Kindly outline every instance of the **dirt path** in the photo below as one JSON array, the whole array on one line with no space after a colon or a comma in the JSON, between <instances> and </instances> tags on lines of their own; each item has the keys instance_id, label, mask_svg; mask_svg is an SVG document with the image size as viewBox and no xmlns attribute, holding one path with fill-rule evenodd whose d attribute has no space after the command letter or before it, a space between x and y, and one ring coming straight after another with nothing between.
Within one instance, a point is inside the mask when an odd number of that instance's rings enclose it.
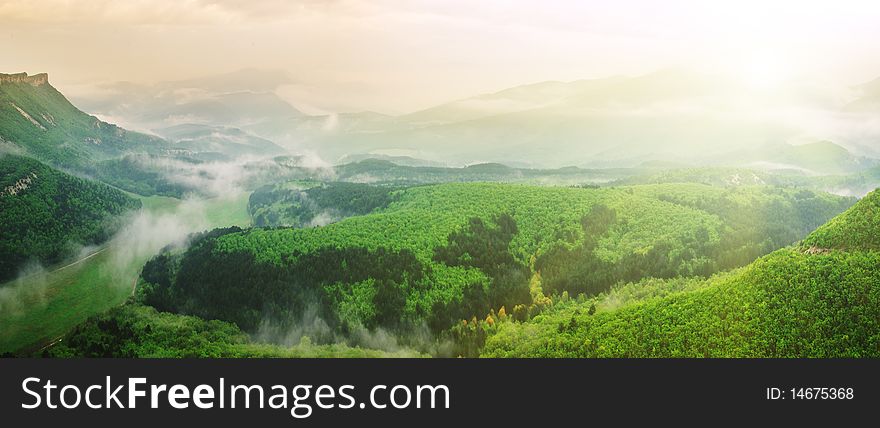
<instances>
[{"instance_id":1,"label":"dirt path","mask_svg":"<svg viewBox=\"0 0 880 428\"><path fill-rule=\"evenodd\" d=\"M45 274L53 274L70 267L74 266L83 262L107 250L110 246L105 244L97 250L77 260L71 262L63 266L57 267L51 270L45 272ZM11 280L4 284L0 284L1 285L10 284L17 281L26 280L33 277L42 274L40 273L34 273L29 275L15 279Z\"/></svg>"},{"instance_id":2,"label":"dirt path","mask_svg":"<svg viewBox=\"0 0 880 428\"><path fill-rule=\"evenodd\" d=\"M93 257L107 250L109 246L103 246L98 250L80 259L70 263L66 265L55 269L48 273L54 273L58 271L62 270L80 263Z\"/></svg>"}]
</instances>

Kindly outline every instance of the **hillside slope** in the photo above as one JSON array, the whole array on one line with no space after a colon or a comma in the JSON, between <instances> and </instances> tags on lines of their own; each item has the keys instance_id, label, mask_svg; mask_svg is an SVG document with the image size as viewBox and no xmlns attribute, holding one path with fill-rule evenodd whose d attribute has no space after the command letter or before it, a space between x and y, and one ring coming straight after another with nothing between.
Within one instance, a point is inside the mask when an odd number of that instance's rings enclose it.
<instances>
[{"instance_id":1,"label":"hillside slope","mask_svg":"<svg viewBox=\"0 0 880 428\"><path fill-rule=\"evenodd\" d=\"M2 228L0 235L0 281L5 281L15 276L25 262L35 260L43 264L55 263L68 256L81 245L97 244L108 238L118 226L118 215L140 207L140 202L107 185L78 178L53 169L33 159L17 156L0 154L0 224Z\"/></svg>"},{"instance_id":2,"label":"hillside slope","mask_svg":"<svg viewBox=\"0 0 880 428\"><path fill-rule=\"evenodd\" d=\"M804 240L804 244L819 249L832 249L856 251L880 251L880 191L875 190L860 201L854 206L842 214L836 217L812 233Z\"/></svg>"},{"instance_id":3,"label":"hillside slope","mask_svg":"<svg viewBox=\"0 0 880 428\"><path fill-rule=\"evenodd\" d=\"M418 186L396 191L392 203L374 212L312 229L220 229L194 239L188 252L161 254L145 266L143 276L147 283L141 290L143 301L161 310L235 322L247 332L264 331L270 325L285 331L295 326L323 326L312 337L327 341L359 331L380 328L404 334L423 327L437 335L464 319L484 316L503 307L523 318L549 302L548 294L600 294L619 281L635 281L647 276L666 277L704 275L741 265L793 241L848 206L849 199L820 194L773 188L721 189L697 185L666 185L603 189L557 188L482 183ZM675 199L682 194L695 195L695 200Z\"/></svg>"},{"instance_id":4,"label":"hillside slope","mask_svg":"<svg viewBox=\"0 0 880 428\"><path fill-rule=\"evenodd\" d=\"M31 76L21 74L0 74L0 136L5 142L22 150L27 154L51 165L87 171L95 161L117 157L134 152L157 152L163 148L165 143L162 139L126 130L100 120L79 110L48 82L48 77L45 73Z\"/></svg>"},{"instance_id":5,"label":"hillside slope","mask_svg":"<svg viewBox=\"0 0 880 428\"><path fill-rule=\"evenodd\" d=\"M640 298L618 308L607 303L615 298L613 293L592 300L562 304L524 323L499 323L488 340L482 355L493 357L877 357L880 353L880 255L876 251L876 237L880 232L877 210L880 193L874 192L806 238L800 246L779 250L737 271L720 275L690 286L688 290L657 297ZM668 281L655 288L675 288L675 281Z\"/></svg>"}]
</instances>

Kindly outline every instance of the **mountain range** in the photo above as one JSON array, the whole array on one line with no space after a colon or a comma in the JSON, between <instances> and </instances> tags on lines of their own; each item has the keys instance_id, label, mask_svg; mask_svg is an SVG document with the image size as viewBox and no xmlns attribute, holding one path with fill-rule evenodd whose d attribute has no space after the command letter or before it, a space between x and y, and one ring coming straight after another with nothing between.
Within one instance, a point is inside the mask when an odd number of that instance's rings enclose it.
<instances>
[{"instance_id":1,"label":"mountain range","mask_svg":"<svg viewBox=\"0 0 880 428\"><path fill-rule=\"evenodd\" d=\"M812 84L796 83L769 91L759 91L735 79L674 69L633 77L620 76L567 82L551 81L525 85L457 100L397 117L369 111L307 115L276 94L279 88L294 81L283 72L250 69L222 75L150 85L123 83L104 85L97 95L81 94L75 100L89 110L153 132L179 124L231 127L275 143L292 151L309 150L332 162L354 155L408 156L458 166L475 162L499 162L520 166L553 167L572 165L592 167L636 166L645 162L672 161L693 164L755 165L774 169L786 159L755 159L756 154L774 155L782 147L829 140L853 153L854 158L879 155L872 147L877 135L872 130L844 133L839 129L855 129L853 125L880 108L880 83L875 81L845 90L850 94L844 104ZM829 168L798 165L809 172L827 173ZM855 160L850 166L871 166Z\"/></svg>"},{"instance_id":2,"label":"mountain range","mask_svg":"<svg viewBox=\"0 0 880 428\"><path fill-rule=\"evenodd\" d=\"M717 79L680 70L669 70L638 77L618 77L525 85L448 103L401 116L367 112L307 115L276 94L277 88L293 81L284 71L244 70L222 75L148 85L121 82L108 85L91 97L80 95L76 102L97 116L79 110L48 82L48 75L9 74L0 83L0 114L9 118L0 125L1 144L29 154L53 165L87 171L92 163L137 153L158 156L182 156L201 161L227 161L243 156L265 157L308 151L336 163L372 158L397 159L408 165L465 165L482 162L498 162L517 167L630 167L674 163L681 166L732 166L809 175L852 173L878 167L870 132L858 138L836 140L814 139L790 120L774 120L771 110L784 113L792 106L791 99L748 92L742 85L725 86ZM830 121L842 116L860 118L870 113L880 90L876 81L854 88L855 99L844 106L828 106L821 97L799 97L799 108L827 111ZM112 118L148 133L132 132L98 118ZM761 100L760 108L749 105Z\"/></svg>"}]
</instances>

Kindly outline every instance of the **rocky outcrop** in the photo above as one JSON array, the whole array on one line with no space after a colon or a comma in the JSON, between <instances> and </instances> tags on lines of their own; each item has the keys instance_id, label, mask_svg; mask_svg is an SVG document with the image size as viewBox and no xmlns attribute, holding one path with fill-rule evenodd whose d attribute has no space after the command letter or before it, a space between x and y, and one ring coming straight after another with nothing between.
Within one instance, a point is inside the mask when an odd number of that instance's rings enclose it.
<instances>
[{"instance_id":1,"label":"rocky outcrop","mask_svg":"<svg viewBox=\"0 0 880 428\"><path fill-rule=\"evenodd\" d=\"M46 129L43 125L36 121L33 117L18 106L14 103L10 103L10 105L16 109L21 115L23 117L29 121L35 126L43 130L44 131L46 131Z\"/></svg>"},{"instance_id":2,"label":"rocky outcrop","mask_svg":"<svg viewBox=\"0 0 880 428\"><path fill-rule=\"evenodd\" d=\"M20 179L13 184L4 188L2 192L0 192L0 196L14 196L22 192L28 188L32 182L38 176L34 173L30 173L30 174L21 179Z\"/></svg>"},{"instance_id":3,"label":"rocky outcrop","mask_svg":"<svg viewBox=\"0 0 880 428\"><path fill-rule=\"evenodd\" d=\"M48 73L41 73L28 76L27 73L22 73L8 74L0 73L0 84L15 83L25 83L34 86L44 85L48 83Z\"/></svg>"}]
</instances>

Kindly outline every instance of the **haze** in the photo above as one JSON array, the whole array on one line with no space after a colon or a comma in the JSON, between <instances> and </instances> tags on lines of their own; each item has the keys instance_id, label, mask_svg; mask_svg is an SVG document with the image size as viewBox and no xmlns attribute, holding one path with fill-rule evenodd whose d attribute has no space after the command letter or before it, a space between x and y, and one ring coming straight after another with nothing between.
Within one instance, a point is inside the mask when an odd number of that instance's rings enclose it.
<instances>
[{"instance_id":1,"label":"haze","mask_svg":"<svg viewBox=\"0 0 880 428\"><path fill-rule=\"evenodd\" d=\"M44 1L0 0L0 72L49 72L55 86L74 97L99 82L130 81L144 83L186 79L250 68L282 70L292 78L276 92L297 108L311 114L369 110L393 114L411 112L443 102L523 84L549 80L568 81L617 75L638 75L672 67L723 73L765 89L804 79L846 85L862 83L880 75L880 57L876 41L880 39L880 3L864 1L744 1L724 3L696 1L636 1L598 2L576 1L370 1L360 0L302 1L256 0L246 2L197 0L111 1Z\"/></svg>"}]
</instances>

